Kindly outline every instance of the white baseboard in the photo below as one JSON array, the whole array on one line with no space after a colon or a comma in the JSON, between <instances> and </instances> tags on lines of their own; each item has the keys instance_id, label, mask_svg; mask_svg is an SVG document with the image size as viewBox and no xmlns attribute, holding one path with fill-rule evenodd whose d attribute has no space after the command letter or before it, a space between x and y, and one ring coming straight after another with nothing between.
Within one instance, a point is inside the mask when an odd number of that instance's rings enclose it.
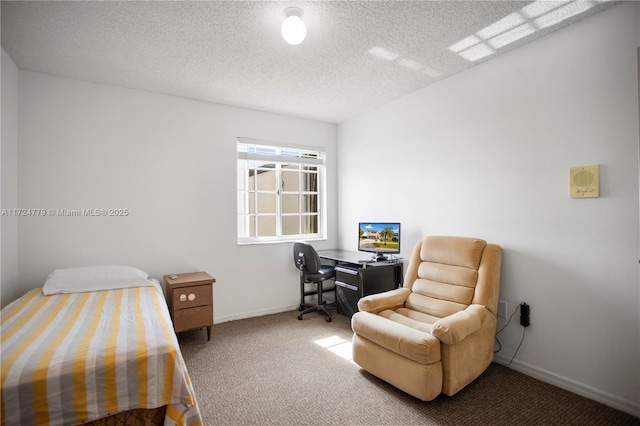
<instances>
[{"instance_id":1,"label":"white baseboard","mask_svg":"<svg viewBox=\"0 0 640 426\"><path fill-rule=\"evenodd\" d=\"M236 320L249 318L267 315L296 310L300 304L296 304L294 305L286 306L264 310L255 311L247 312L225 316L217 317L214 318L214 324Z\"/></svg>"},{"instance_id":2,"label":"white baseboard","mask_svg":"<svg viewBox=\"0 0 640 426\"><path fill-rule=\"evenodd\" d=\"M627 413L636 417L640 417L640 404L637 402L630 401L568 378L524 362L514 360L509 367L524 374L566 390L593 400ZM494 361L498 363L506 366L512 358L503 355L495 354Z\"/></svg>"}]
</instances>

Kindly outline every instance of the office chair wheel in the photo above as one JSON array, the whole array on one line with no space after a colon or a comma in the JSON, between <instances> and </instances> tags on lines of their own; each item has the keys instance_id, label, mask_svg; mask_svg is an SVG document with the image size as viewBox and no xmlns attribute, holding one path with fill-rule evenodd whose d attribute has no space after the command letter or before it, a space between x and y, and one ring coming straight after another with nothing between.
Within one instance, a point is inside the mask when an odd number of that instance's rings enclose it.
<instances>
[{"instance_id":1,"label":"office chair wheel","mask_svg":"<svg viewBox=\"0 0 640 426\"><path fill-rule=\"evenodd\" d=\"M332 318L330 317L328 317L324 320L327 322L332 322Z\"/></svg>"},{"instance_id":2,"label":"office chair wheel","mask_svg":"<svg viewBox=\"0 0 640 426\"><path fill-rule=\"evenodd\" d=\"M303 318L303 314L299 314L297 318L299 319L297 320L302 320Z\"/></svg>"}]
</instances>

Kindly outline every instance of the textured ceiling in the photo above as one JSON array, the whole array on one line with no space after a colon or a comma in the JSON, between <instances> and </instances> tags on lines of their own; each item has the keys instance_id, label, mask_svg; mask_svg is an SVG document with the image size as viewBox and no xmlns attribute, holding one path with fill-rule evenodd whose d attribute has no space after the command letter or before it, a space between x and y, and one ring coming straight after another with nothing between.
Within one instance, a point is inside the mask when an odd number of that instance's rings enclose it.
<instances>
[{"instance_id":1,"label":"textured ceiling","mask_svg":"<svg viewBox=\"0 0 640 426\"><path fill-rule=\"evenodd\" d=\"M337 123L475 65L611 6L613 2L587 1L531 2L491 1L233 1L187 2L130 1L118 2L76 1L12 2L1 2L1 43L19 68L75 78ZM302 44L290 47L279 35L285 9L290 6L302 8L308 36ZM475 60L471 56L480 53L489 55Z\"/></svg>"}]
</instances>

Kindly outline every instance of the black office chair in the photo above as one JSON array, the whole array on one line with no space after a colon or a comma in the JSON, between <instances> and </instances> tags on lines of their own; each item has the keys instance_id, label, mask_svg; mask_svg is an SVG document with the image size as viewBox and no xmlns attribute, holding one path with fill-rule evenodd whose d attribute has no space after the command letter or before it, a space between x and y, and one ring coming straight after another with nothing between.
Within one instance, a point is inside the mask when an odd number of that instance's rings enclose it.
<instances>
[{"instance_id":1,"label":"black office chair","mask_svg":"<svg viewBox=\"0 0 640 426\"><path fill-rule=\"evenodd\" d=\"M324 281L335 278L335 270L334 266L326 265L322 265L320 258L314 248L310 244L303 242L295 242L293 246L293 253L294 263L300 272L300 302L298 319L302 320L304 314L317 311L325 315L325 319L328 323L332 321L332 316L326 308L327 304L323 299L323 294L326 292L335 291L335 284L331 287L324 287ZM317 299L316 303L305 303L305 296L317 295ZM305 290L305 283L315 284L316 290Z\"/></svg>"}]
</instances>

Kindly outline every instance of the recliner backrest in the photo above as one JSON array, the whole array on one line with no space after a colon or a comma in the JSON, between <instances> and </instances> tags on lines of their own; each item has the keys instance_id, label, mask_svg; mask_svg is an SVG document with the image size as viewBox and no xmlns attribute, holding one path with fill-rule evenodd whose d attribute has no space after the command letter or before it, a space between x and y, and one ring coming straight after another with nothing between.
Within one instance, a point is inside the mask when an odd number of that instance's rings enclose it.
<instances>
[{"instance_id":1,"label":"recliner backrest","mask_svg":"<svg viewBox=\"0 0 640 426\"><path fill-rule=\"evenodd\" d=\"M304 269L306 273L313 274L318 272L322 264L319 256L313 246L305 242L295 242L293 246L293 257L296 268L299 268L300 262L304 262Z\"/></svg>"},{"instance_id":2,"label":"recliner backrest","mask_svg":"<svg viewBox=\"0 0 640 426\"><path fill-rule=\"evenodd\" d=\"M484 251L487 246L486 241L472 238L462 237L429 236L417 244L410 260L405 279L405 286L412 290L405 304L407 308L428 314L435 317L442 318L463 310L473 303L479 278L479 271Z\"/></svg>"}]
</instances>

